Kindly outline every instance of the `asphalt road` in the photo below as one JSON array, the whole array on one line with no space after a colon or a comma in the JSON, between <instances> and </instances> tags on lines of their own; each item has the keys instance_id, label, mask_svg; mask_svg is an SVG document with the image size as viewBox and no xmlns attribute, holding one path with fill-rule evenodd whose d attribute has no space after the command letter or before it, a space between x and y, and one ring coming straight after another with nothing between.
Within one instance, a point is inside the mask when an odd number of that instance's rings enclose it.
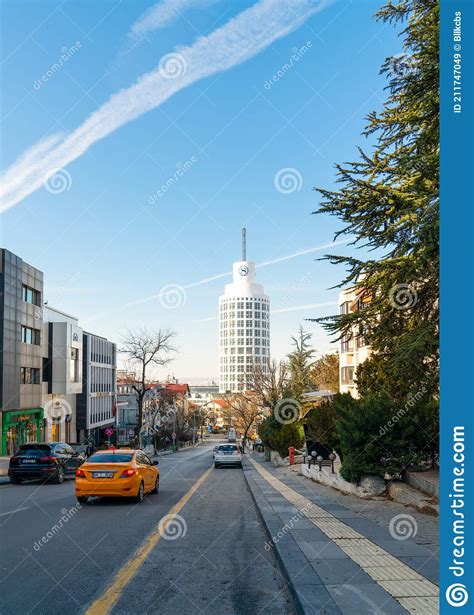
<instances>
[{"instance_id":1,"label":"asphalt road","mask_svg":"<svg viewBox=\"0 0 474 615\"><path fill-rule=\"evenodd\" d=\"M0 613L11 615L31 613L87 613L91 615L102 613L212 613L253 614L268 612L278 614L293 613L278 566L265 548L266 539L240 469L213 469L211 454L212 440L201 447L162 457L160 461L160 493L146 497L142 504L136 505L123 500L92 500L90 504L77 508L72 479L58 485L34 483L0 486ZM159 522L178 504L177 514L157 540ZM183 506L181 499L194 488L194 492ZM210 472L196 489L196 484L210 467Z\"/></svg>"}]
</instances>

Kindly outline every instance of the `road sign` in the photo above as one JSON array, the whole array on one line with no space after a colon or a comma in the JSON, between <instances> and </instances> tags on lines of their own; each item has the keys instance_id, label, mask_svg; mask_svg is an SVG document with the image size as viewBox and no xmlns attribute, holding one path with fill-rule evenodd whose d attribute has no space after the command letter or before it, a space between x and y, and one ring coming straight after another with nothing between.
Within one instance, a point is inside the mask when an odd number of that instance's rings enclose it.
<instances>
[{"instance_id":1,"label":"road sign","mask_svg":"<svg viewBox=\"0 0 474 615\"><path fill-rule=\"evenodd\" d=\"M172 435L172 439L175 440L177 436L176 432L173 432Z\"/></svg>"},{"instance_id":2,"label":"road sign","mask_svg":"<svg viewBox=\"0 0 474 615\"><path fill-rule=\"evenodd\" d=\"M110 427L105 429L105 434L110 437L113 433L114 432L113 428Z\"/></svg>"}]
</instances>

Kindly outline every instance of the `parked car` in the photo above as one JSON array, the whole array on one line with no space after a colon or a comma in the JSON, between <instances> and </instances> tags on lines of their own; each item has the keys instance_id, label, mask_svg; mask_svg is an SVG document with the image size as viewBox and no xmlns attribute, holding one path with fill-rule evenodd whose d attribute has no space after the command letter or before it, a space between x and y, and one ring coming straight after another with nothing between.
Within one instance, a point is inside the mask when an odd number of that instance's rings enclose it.
<instances>
[{"instance_id":1,"label":"parked car","mask_svg":"<svg viewBox=\"0 0 474 615\"><path fill-rule=\"evenodd\" d=\"M242 454L238 445L234 444L223 444L218 446L214 453L214 464L216 469L222 466L236 466L242 468Z\"/></svg>"},{"instance_id":2,"label":"parked car","mask_svg":"<svg viewBox=\"0 0 474 615\"><path fill-rule=\"evenodd\" d=\"M25 479L45 479L58 484L62 483L67 475L75 475L77 469L84 461L84 457L73 449L69 444L61 442L52 442L48 443L31 443L21 445L16 454L10 458L8 474L12 484L20 484Z\"/></svg>"},{"instance_id":3,"label":"parked car","mask_svg":"<svg viewBox=\"0 0 474 615\"><path fill-rule=\"evenodd\" d=\"M83 465L77 470L76 475L75 493L79 503L86 503L90 496L109 497L128 497L139 503L143 500L145 493L158 493L159 487L159 480L158 461L151 461L143 451L130 449L100 450L91 455Z\"/></svg>"}]
</instances>

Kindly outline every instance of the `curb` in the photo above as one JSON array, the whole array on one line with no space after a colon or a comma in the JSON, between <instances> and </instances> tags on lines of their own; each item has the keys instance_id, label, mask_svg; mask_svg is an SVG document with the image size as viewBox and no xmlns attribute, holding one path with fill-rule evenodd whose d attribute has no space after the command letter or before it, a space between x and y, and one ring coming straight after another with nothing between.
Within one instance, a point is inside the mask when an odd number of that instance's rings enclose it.
<instances>
[{"instance_id":1,"label":"curb","mask_svg":"<svg viewBox=\"0 0 474 615\"><path fill-rule=\"evenodd\" d=\"M331 615L341 615L341 611L333 601L331 596L327 591L316 573L292 536L287 533L284 538L274 542L274 535L282 528L283 522L269 506L263 493L250 475L250 471L254 469L248 461L244 460L243 469L244 478L251 494L259 518L269 541L273 547L271 550L276 558L286 583L295 611L299 615L314 615L316 604L310 608L308 604L308 600L303 598L303 595L308 593L308 586L328 594L324 600L325 606L317 613ZM301 575L302 570L305 574Z\"/></svg>"}]
</instances>

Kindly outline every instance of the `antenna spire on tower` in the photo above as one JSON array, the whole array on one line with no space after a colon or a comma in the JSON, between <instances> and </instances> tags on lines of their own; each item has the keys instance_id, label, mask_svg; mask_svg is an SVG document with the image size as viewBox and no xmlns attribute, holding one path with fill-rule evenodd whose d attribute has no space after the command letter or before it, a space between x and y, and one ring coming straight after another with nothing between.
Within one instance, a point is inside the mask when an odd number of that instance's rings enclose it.
<instances>
[{"instance_id":1,"label":"antenna spire on tower","mask_svg":"<svg viewBox=\"0 0 474 615\"><path fill-rule=\"evenodd\" d=\"M246 253L246 230L245 223L244 221L242 228L242 261L246 261L247 260Z\"/></svg>"}]
</instances>

